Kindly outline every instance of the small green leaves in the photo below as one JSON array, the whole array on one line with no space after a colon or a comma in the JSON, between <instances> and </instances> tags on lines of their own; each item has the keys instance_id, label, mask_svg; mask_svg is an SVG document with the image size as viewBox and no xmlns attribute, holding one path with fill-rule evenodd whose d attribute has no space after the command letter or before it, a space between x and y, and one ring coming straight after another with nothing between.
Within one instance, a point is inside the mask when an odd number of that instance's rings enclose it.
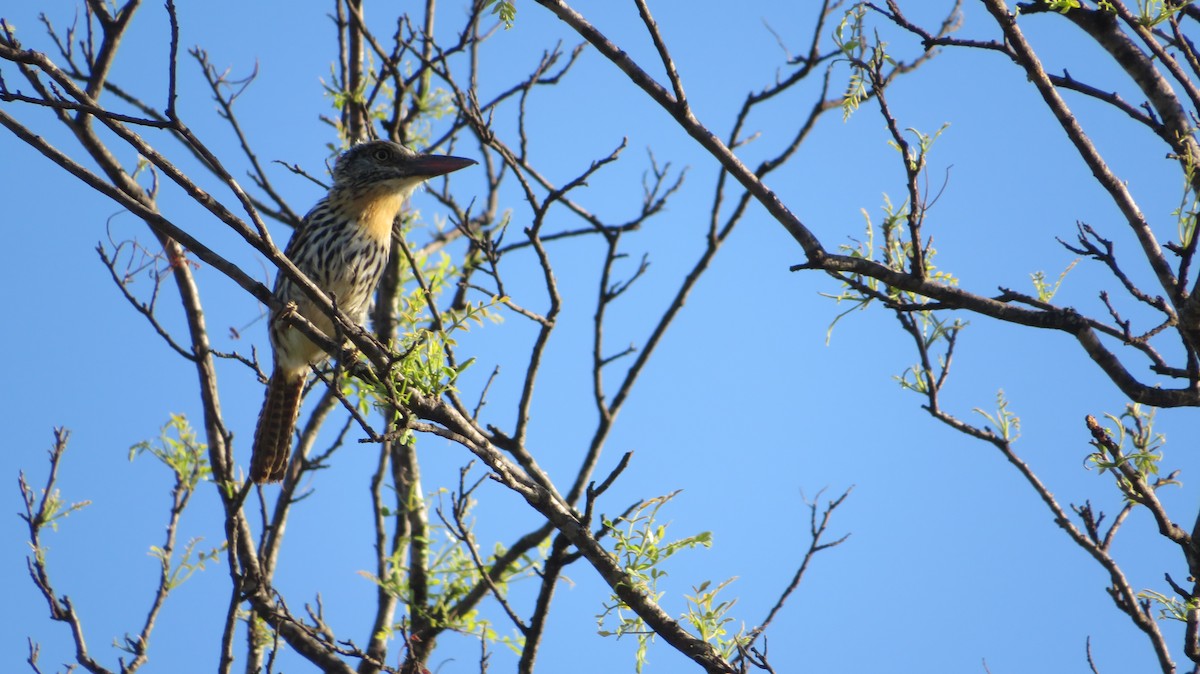
<instances>
[{"instance_id":1,"label":"small green leaves","mask_svg":"<svg viewBox=\"0 0 1200 674\"><path fill-rule=\"evenodd\" d=\"M457 610L464 597L481 584L480 566L472 556L471 543L453 529L459 525L439 525L431 523L426 538L410 538L400 541L395 553L387 559L382 576L362 570L359 574L408 607L410 611L418 611L432 625L461 633L474 635L487 643L501 643L519 654L523 643L521 635L506 636L498 634L487 619L483 618L477 609L463 611ZM410 568L410 541L422 542L429 555L421 563L424 567L425 597L421 606L412 606L413 595ZM531 552L506 567L503 574L491 580L499 592L505 592L511 582L535 575L538 561ZM415 508L422 508L425 500L416 493L408 495L406 508L400 510L388 509L384 514L389 517L404 518ZM490 555L478 550L483 568L490 568L508 552L502 545L496 544ZM406 619L384 630L388 638L409 627ZM474 500L462 501L463 510L455 516L469 519ZM537 551L543 555L547 549L544 545Z\"/></svg>"},{"instance_id":2,"label":"small green leaves","mask_svg":"<svg viewBox=\"0 0 1200 674\"><path fill-rule=\"evenodd\" d=\"M1031 278L1039 300L1043 302L1049 302L1058 291L1069 272L1076 266L1080 259L1076 257L1059 275L1056 281L1053 284L1047 283L1044 271L1038 271L1031 274Z\"/></svg>"},{"instance_id":3,"label":"small green leaves","mask_svg":"<svg viewBox=\"0 0 1200 674\"><path fill-rule=\"evenodd\" d=\"M1020 419L1008 409L1008 403L1003 390L998 390L996 398L996 410L994 414L986 412L979 408L973 410L988 420L996 429L1000 437L1007 442L1013 442L1020 437Z\"/></svg>"},{"instance_id":4,"label":"small green leaves","mask_svg":"<svg viewBox=\"0 0 1200 674\"><path fill-rule=\"evenodd\" d=\"M844 13L841 21L834 31L833 41L844 57L854 63L861 63L865 50L865 41L862 34L863 24L866 8L857 3L855 6ZM858 108L861 103L868 95L866 78L861 67L852 67L850 78L842 99L843 121L847 120Z\"/></svg>"},{"instance_id":5,"label":"small green leaves","mask_svg":"<svg viewBox=\"0 0 1200 674\"><path fill-rule=\"evenodd\" d=\"M730 658L737 652L739 645L744 645L747 640L744 627L730 637L726 626L734 620L727 613L737 601L736 599L721 601L717 600L718 594L737 578L730 578L714 586L708 580L693 588L693 594L685 596L687 611L681 618L692 626L699 637L705 641L713 644L726 659Z\"/></svg>"},{"instance_id":6,"label":"small green leaves","mask_svg":"<svg viewBox=\"0 0 1200 674\"><path fill-rule=\"evenodd\" d=\"M880 40L876 32L873 43L865 37L863 31L866 3L857 3L844 13L841 21L834 31L833 40L845 60L851 65L851 74L841 104L843 112L843 122L847 120L870 94L868 86L880 81L880 72L884 64L896 65L896 61L886 52L887 43Z\"/></svg>"},{"instance_id":7,"label":"small green leaves","mask_svg":"<svg viewBox=\"0 0 1200 674\"><path fill-rule=\"evenodd\" d=\"M1200 607L1200 600L1193 598L1185 602L1174 596L1170 596L1151 590L1144 590L1136 594L1138 598L1147 602L1147 612L1151 601L1159 606L1159 619L1175 620L1186 623L1188 614Z\"/></svg>"},{"instance_id":8,"label":"small green leaves","mask_svg":"<svg viewBox=\"0 0 1200 674\"><path fill-rule=\"evenodd\" d=\"M1182 10L1191 2L1179 2L1179 0L1137 0L1138 11L1137 20L1139 24L1146 28L1153 28L1159 24L1167 21L1174 15Z\"/></svg>"},{"instance_id":9,"label":"small green leaves","mask_svg":"<svg viewBox=\"0 0 1200 674\"><path fill-rule=\"evenodd\" d=\"M677 495L677 491L666 495L643 501L628 514L611 520L606 518L601 520L613 544L613 553L628 576L631 589L657 602L663 595L656 585L669 574L661 565L680 550L712 546L711 532L705 532L675 540L667 539L667 524L659 524L657 517L660 509ZM732 621L725 615L736 600L717 602L716 595L734 579L729 579L709 590L711 583L706 581L693 588L693 595L685 597L688 609L680 619L694 626L698 637L713 644L724 653L733 654L742 635L741 631L734 637L728 637L725 625ZM597 616L598 635L618 637L632 635L637 636L636 671L640 673L645 665L649 646L656 636L615 592Z\"/></svg>"},{"instance_id":10,"label":"small green leaves","mask_svg":"<svg viewBox=\"0 0 1200 674\"><path fill-rule=\"evenodd\" d=\"M163 592L170 592L187 580L196 571L204 569L206 563L217 560L226 547L226 543L206 551L196 549L202 538L193 538L187 542L177 562L173 561L175 557L174 542L179 519L197 485L211 476L211 468L208 462L207 445L200 441L183 414L171 414L168 422L162 427L157 442L144 441L131 446L129 454L130 461L143 454L150 454L173 471L175 482L167 542L164 546L150 546L149 555L159 561L161 568L161 583Z\"/></svg>"},{"instance_id":11,"label":"small green leaves","mask_svg":"<svg viewBox=\"0 0 1200 674\"><path fill-rule=\"evenodd\" d=\"M1120 416L1104 414L1115 426L1102 429L1105 437L1093 439L1091 443L1097 450L1087 457L1088 464L1097 467L1101 473L1116 470L1126 465L1131 465L1139 478L1145 480L1159 473L1159 464L1163 457L1161 449L1166 441L1165 436L1154 431L1155 408L1144 408L1138 403L1130 403ZM1125 478L1121 478L1118 485L1132 498L1130 491L1132 487Z\"/></svg>"},{"instance_id":12,"label":"small green leaves","mask_svg":"<svg viewBox=\"0 0 1200 674\"><path fill-rule=\"evenodd\" d=\"M211 468L208 463L206 444L200 442L184 415L171 413L169 422L161 428L158 442L142 441L132 446L129 451L130 462L141 454L149 453L173 470L178 480L191 490L202 480L207 478L211 473Z\"/></svg>"},{"instance_id":13,"label":"small green leaves","mask_svg":"<svg viewBox=\"0 0 1200 674\"><path fill-rule=\"evenodd\" d=\"M1153 430L1154 410L1144 411L1140 404L1128 404L1121 416L1105 415L1116 427L1103 427L1093 415L1087 415L1085 420L1092 437L1090 443L1095 449L1086 459L1086 465L1098 467L1100 474L1109 472L1128 503L1147 506L1160 517L1163 509L1154 492L1167 485L1179 485L1176 471L1159 478L1159 465L1163 458L1162 447L1165 443L1165 436Z\"/></svg>"},{"instance_id":14,"label":"small green leaves","mask_svg":"<svg viewBox=\"0 0 1200 674\"><path fill-rule=\"evenodd\" d=\"M1183 192L1179 207L1171 213L1177 220L1179 243L1180 248L1189 249L1196 232L1197 216L1200 211L1200 196L1194 188L1196 176L1196 158L1189 153L1182 158L1184 167L1184 181ZM1186 146L1188 143L1180 143Z\"/></svg>"},{"instance_id":15,"label":"small green leaves","mask_svg":"<svg viewBox=\"0 0 1200 674\"><path fill-rule=\"evenodd\" d=\"M1048 7L1053 10L1065 14L1072 9L1079 8L1081 5L1079 0L1045 0Z\"/></svg>"},{"instance_id":16,"label":"small green leaves","mask_svg":"<svg viewBox=\"0 0 1200 674\"><path fill-rule=\"evenodd\" d=\"M48 525L53 531L57 531L58 521L65 518L73 513L91 505L92 501L86 500L67 504L61 497L61 493L58 489L54 489L44 495L42 511L35 516L21 515L22 519L27 519L33 528L40 529ZM31 506L34 501L32 492L24 482L24 477L22 473L22 486L27 501Z\"/></svg>"},{"instance_id":17,"label":"small green leaves","mask_svg":"<svg viewBox=\"0 0 1200 674\"><path fill-rule=\"evenodd\" d=\"M939 129L931 134L926 134L913 127L909 127L905 130L917 140L916 145L908 144L908 153L905 159L911 172L919 172L924 170L927 156L936 140L949 128L950 123L943 123ZM903 149L893 140L889 140L887 144L899 152Z\"/></svg>"},{"instance_id":18,"label":"small green leaves","mask_svg":"<svg viewBox=\"0 0 1200 674\"><path fill-rule=\"evenodd\" d=\"M187 542L177 565L172 568L171 563L172 554L157 546L150 546L149 555L159 561L166 576L165 588L169 591L175 589L191 577L194 572L203 570L208 562L214 562L219 560L221 553L227 549L227 543L223 543L219 546L208 550L201 550L197 552L195 548L204 539L200 538L193 538Z\"/></svg>"},{"instance_id":19,"label":"small green leaves","mask_svg":"<svg viewBox=\"0 0 1200 674\"><path fill-rule=\"evenodd\" d=\"M925 311L913 312L915 337L919 339L923 351L929 353L933 351L933 347L940 342L946 343L947 353L960 331L966 327L967 323L959 319L948 322L940 317L935 312ZM943 376L920 364L908 367L901 375L894 377L902 388L924 395L929 393L937 378ZM941 355L936 363L944 373L948 365L948 355Z\"/></svg>"},{"instance_id":20,"label":"small green leaves","mask_svg":"<svg viewBox=\"0 0 1200 674\"><path fill-rule=\"evenodd\" d=\"M493 6L491 11L493 15L497 15L505 25L505 29L511 29L515 20L516 9L514 3L509 0L483 0L483 7Z\"/></svg>"},{"instance_id":21,"label":"small green leaves","mask_svg":"<svg viewBox=\"0 0 1200 674\"><path fill-rule=\"evenodd\" d=\"M1168 20L1174 15L1190 4L1190 0L1181 2L1177 0L1136 0L1137 10L1135 21L1144 28L1152 28ZM1048 8L1064 14L1073 9L1081 7L1079 0L1044 0ZM1097 7L1101 10L1114 14L1118 13L1117 7L1109 0L1098 0Z\"/></svg>"},{"instance_id":22,"label":"small green leaves","mask_svg":"<svg viewBox=\"0 0 1200 674\"><path fill-rule=\"evenodd\" d=\"M904 274L912 259L912 241L903 236L905 223L909 221L909 205L907 201L897 209L885 192L882 207L884 218L880 226L876 228L865 208L862 212L866 224L864 240L839 245L840 252L848 256L876 261ZM830 340L833 329L840 320L856 309L863 309L882 294L902 303L917 303L925 299L912 292L885 286L876 278L855 274L843 281L843 290L838 294L820 293L825 297L833 299L839 303L848 302L851 306L837 315L831 323L827 332L826 343ZM958 279L948 272L939 270L934 263L937 250L926 242L921 250L925 278L949 285L957 285ZM946 327L934 320L931 312L919 311L921 320L935 327ZM877 232L882 235L883 242L876 246ZM965 327L966 323L956 323L956 329ZM938 134L933 134L929 139L935 139Z\"/></svg>"},{"instance_id":23,"label":"small green leaves","mask_svg":"<svg viewBox=\"0 0 1200 674\"><path fill-rule=\"evenodd\" d=\"M848 80L847 87L842 99L843 121L847 121L857 110L861 103L867 96L867 90L864 78L859 70L855 69Z\"/></svg>"}]
</instances>

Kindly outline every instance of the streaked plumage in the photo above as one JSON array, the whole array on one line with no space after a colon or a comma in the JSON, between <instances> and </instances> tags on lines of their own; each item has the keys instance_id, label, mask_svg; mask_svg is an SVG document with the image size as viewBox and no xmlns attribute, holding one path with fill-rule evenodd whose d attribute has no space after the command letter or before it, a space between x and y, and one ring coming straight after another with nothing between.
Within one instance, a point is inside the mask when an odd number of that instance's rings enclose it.
<instances>
[{"instance_id":1,"label":"streaked plumage","mask_svg":"<svg viewBox=\"0 0 1200 674\"><path fill-rule=\"evenodd\" d=\"M352 147L338 158L333 171L333 187L307 214L285 249L286 256L307 276L337 303L338 308L354 321L362 323L388 259L393 223L406 199L424 180L475 164L472 160L440 155L421 155L390 141L372 141ZM274 366L255 434L249 478L258 483L281 481L287 469L292 436L309 367L324 360L328 355L272 311L268 330L274 353ZM327 335L334 336L333 324L300 289L282 273L278 275L273 293L283 306L294 301L299 312Z\"/></svg>"}]
</instances>

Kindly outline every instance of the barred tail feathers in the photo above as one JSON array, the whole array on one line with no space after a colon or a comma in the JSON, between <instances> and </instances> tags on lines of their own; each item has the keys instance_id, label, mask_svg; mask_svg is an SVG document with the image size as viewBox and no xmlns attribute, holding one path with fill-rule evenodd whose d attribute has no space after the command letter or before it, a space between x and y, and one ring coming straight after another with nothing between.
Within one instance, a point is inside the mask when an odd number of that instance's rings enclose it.
<instances>
[{"instance_id":1,"label":"barred tail feathers","mask_svg":"<svg viewBox=\"0 0 1200 674\"><path fill-rule=\"evenodd\" d=\"M301 397L306 379L304 375L288 377L280 368L276 367L267 385L265 398L256 429L250 468L250 479L256 483L273 483L282 480L287 470L293 433L301 405Z\"/></svg>"}]
</instances>

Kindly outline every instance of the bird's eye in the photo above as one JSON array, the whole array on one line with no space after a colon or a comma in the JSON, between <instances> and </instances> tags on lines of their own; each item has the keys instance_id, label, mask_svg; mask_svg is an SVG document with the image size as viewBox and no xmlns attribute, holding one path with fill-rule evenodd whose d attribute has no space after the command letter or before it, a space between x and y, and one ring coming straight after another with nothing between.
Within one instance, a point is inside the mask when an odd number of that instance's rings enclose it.
<instances>
[{"instance_id":1,"label":"bird's eye","mask_svg":"<svg viewBox=\"0 0 1200 674\"><path fill-rule=\"evenodd\" d=\"M391 151L385 148L380 148L373 151L373 156L376 160L381 161L388 161L391 157Z\"/></svg>"}]
</instances>

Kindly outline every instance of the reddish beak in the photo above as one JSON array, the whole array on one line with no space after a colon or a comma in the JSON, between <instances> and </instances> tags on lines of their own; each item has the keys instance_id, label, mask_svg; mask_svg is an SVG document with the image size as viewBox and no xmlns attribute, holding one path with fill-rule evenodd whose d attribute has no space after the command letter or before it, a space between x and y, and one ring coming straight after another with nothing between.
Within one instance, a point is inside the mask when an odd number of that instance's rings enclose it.
<instances>
[{"instance_id":1,"label":"reddish beak","mask_svg":"<svg viewBox=\"0 0 1200 674\"><path fill-rule=\"evenodd\" d=\"M476 164L476 160L446 155L420 155L408 161L408 166L413 174L429 177L439 176Z\"/></svg>"}]
</instances>

